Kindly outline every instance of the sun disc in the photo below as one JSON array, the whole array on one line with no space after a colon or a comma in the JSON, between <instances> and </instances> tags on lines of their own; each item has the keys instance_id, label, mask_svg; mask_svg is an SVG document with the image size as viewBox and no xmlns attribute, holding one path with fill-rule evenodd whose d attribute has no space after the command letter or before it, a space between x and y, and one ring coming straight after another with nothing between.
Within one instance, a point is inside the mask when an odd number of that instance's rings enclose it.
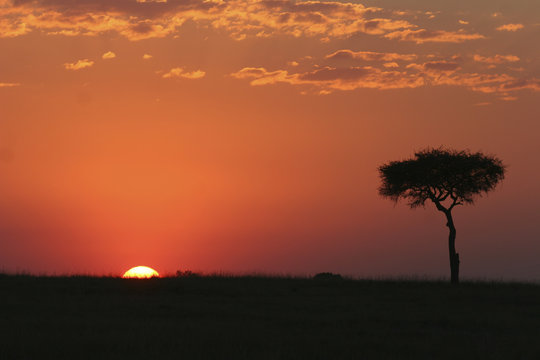
<instances>
[{"instance_id":1,"label":"sun disc","mask_svg":"<svg viewBox=\"0 0 540 360\"><path fill-rule=\"evenodd\" d=\"M137 266L130 269L124 273L123 278L133 278L142 279L155 277L159 277L159 273L155 270L149 267L143 266Z\"/></svg>"}]
</instances>

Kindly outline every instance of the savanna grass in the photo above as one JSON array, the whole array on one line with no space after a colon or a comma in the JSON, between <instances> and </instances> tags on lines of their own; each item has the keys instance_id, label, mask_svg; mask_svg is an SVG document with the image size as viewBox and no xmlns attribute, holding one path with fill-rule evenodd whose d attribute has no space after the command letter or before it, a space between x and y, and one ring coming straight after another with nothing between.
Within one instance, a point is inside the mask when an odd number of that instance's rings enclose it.
<instances>
[{"instance_id":1,"label":"savanna grass","mask_svg":"<svg viewBox=\"0 0 540 360\"><path fill-rule=\"evenodd\" d=\"M467 282L454 286L441 281L373 280L287 278L256 276L200 276L137 280L108 277L43 277L3 275L0 279L0 359L302 359L540 359L540 286L534 284Z\"/></svg>"}]
</instances>

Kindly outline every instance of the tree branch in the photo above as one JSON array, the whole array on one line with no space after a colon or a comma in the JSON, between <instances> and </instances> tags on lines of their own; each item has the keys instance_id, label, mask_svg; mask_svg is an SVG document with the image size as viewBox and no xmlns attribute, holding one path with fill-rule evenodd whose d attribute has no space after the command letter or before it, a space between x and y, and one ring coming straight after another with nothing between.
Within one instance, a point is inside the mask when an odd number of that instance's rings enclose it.
<instances>
[{"instance_id":1,"label":"tree branch","mask_svg":"<svg viewBox=\"0 0 540 360\"><path fill-rule=\"evenodd\" d=\"M434 203L435 204L437 209L442 212L447 213L450 209L445 208L437 199L431 199Z\"/></svg>"},{"instance_id":2,"label":"tree branch","mask_svg":"<svg viewBox=\"0 0 540 360\"><path fill-rule=\"evenodd\" d=\"M448 190L444 196L442 196L440 196L438 200L442 202L443 201L447 199L450 194L450 193ZM441 189L441 195L442 195L443 191Z\"/></svg>"},{"instance_id":3,"label":"tree branch","mask_svg":"<svg viewBox=\"0 0 540 360\"><path fill-rule=\"evenodd\" d=\"M453 203L451 205L448 210L451 211L455 206L459 205L463 205L464 204L456 199L454 199Z\"/></svg>"}]
</instances>

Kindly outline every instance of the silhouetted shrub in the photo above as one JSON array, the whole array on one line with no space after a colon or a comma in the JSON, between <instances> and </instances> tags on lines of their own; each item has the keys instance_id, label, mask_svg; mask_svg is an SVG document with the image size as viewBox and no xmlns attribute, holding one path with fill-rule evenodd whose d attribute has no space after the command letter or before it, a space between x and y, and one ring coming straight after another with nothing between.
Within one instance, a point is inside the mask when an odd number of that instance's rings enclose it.
<instances>
[{"instance_id":1,"label":"silhouetted shrub","mask_svg":"<svg viewBox=\"0 0 540 360\"><path fill-rule=\"evenodd\" d=\"M313 277L314 280L326 280L326 281L330 280L334 281L337 280L341 280L343 279L341 275L339 274L335 274L328 272L322 272L324 273L319 273L314 276Z\"/></svg>"},{"instance_id":2,"label":"silhouetted shrub","mask_svg":"<svg viewBox=\"0 0 540 360\"><path fill-rule=\"evenodd\" d=\"M187 278L193 278L200 277L201 275L190 270L186 270L184 271L178 270L176 273L176 277Z\"/></svg>"}]
</instances>

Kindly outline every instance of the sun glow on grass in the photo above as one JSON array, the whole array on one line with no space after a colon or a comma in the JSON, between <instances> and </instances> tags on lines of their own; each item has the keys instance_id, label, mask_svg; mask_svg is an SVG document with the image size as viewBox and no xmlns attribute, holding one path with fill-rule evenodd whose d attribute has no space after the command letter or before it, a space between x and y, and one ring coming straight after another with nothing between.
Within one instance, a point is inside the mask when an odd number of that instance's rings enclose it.
<instances>
[{"instance_id":1,"label":"sun glow on grass","mask_svg":"<svg viewBox=\"0 0 540 360\"><path fill-rule=\"evenodd\" d=\"M143 266L138 266L130 269L124 273L122 277L125 278L131 278L144 279L148 278L159 277L159 273L155 270L149 267Z\"/></svg>"}]
</instances>

